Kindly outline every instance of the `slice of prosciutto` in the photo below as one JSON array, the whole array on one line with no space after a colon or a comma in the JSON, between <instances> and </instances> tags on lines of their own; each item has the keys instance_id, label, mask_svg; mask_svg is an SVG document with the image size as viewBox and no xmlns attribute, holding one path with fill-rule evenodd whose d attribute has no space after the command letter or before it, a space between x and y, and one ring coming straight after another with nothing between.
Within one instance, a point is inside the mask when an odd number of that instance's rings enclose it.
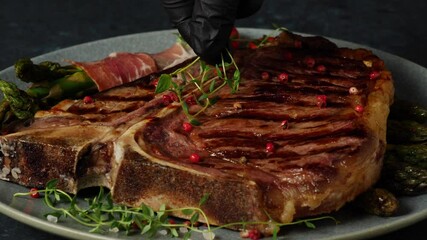
<instances>
[{"instance_id":1,"label":"slice of prosciutto","mask_svg":"<svg viewBox=\"0 0 427 240\"><path fill-rule=\"evenodd\" d=\"M158 53L152 54L150 55L154 58L158 68L161 70L167 69L177 65L184 62L185 61L196 56L196 55L189 45L185 43L178 42L174 44L169 48L163 51Z\"/></svg>"},{"instance_id":2,"label":"slice of prosciutto","mask_svg":"<svg viewBox=\"0 0 427 240\"><path fill-rule=\"evenodd\" d=\"M82 62L72 61L72 64L77 66L84 70L95 83L99 91L106 90L126 83L131 82L157 71L163 70L174 66L187 60L195 56L193 50L184 44L177 42L167 49L161 52L153 54L141 53L136 53L118 52L112 53L107 57L101 60L92 62Z\"/></svg>"},{"instance_id":3,"label":"slice of prosciutto","mask_svg":"<svg viewBox=\"0 0 427 240\"><path fill-rule=\"evenodd\" d=\"M112 53L107 57L101 60L93 62L71 62L75 65L83 69L94 82L97 86L99 91L101 91L130 82L157 71L157 67L153 58L149 55L145 53L129 53L121 52L119 53Z\"/></svg>"}]
</instances>

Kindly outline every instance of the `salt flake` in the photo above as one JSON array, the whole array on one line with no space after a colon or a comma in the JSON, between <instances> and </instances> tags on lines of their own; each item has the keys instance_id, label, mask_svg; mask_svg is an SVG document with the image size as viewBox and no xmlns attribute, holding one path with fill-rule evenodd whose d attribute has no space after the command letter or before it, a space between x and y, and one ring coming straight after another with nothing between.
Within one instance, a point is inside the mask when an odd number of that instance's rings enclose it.
<instances>
[{"instance_id":1,"label":"salt flake","mask_svg":"<svg viewBox=\"0 0 427 240\"><path fill-rule=\"evenodd\" d=\"M208 240L212 240L215 239L215 234L212 232L208 231L204 231L202 234L204 239Z\"/></svg>"},{"instance_id":2,"label":"salt flake","mask_svg":"<svg viewBox=\"0 0 427 240\"><path fill-rule=\"evenodd\" d=\"M47 220L52 223L57 223L58 222L58 218L55 216L51 215L47 215Z\"/></svg>"}]
</instances>

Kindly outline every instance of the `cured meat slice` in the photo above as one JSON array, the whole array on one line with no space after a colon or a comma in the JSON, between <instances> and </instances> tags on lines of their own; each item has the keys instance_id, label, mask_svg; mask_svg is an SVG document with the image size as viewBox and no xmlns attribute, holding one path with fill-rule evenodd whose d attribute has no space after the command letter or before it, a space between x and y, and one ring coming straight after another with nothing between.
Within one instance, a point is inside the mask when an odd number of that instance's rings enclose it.
<instances>
[{"instance_id":1,"label":"cured meat slice","mask_svg":"<svg viewBox=\"0 0 427 240\"><path fill-rule=\"evenodd\" d=\"M150 74L156 72L170 68L184 62L189 59L193 58L195 54L191 48L187 45L185 43L177 42L167 49L161 52L153 54L141 53L134 53L120 52L112 53L107 57L101 60L93 62L82 62L72 61L73 64L83 69L95 83L99 91L103 91L110 88L134 81Z\"/></svg>"},{"instance_id":2,"label":"cured meat slice","mask_svg":"<svg viewBox=\"0 0 427 240\"><path fill-rule=\"evenodd\" d=\"M211 222L218 225L243 221L274 221L286 223L298 218L336 211L374 184L379 176L386 144L385 137L386 121L394 91L391 75L384 66L383 61L369 51L339 48L327 40L319 37L302 37L285 31L268 46L257 49L236 50L235 55L242 77L239 91L232 95L226 87L218 91L218 102L198 116L201 126L194 126L191 132L183 131L182 124L188 121L179 104L163 104L161 95L155 95L152 82L157 74L96 94L94 103L84 104L80 100L62 102L48 111L38 112L33 122L14 133L0 137L1 152L0 168L7 169L0 177L23 185L41 187L50 178L58 178L63 188L73 193L87 186L102 185L111 189L113 201L133 207L144 203L157 210L162 203L171 208L196 206L206 193L210 197L202 207ZM55 165L55 170L49 175L38 175L33 173ZM268 225L252 226L267 234L272 233ZM196 163L189 162L189 156L194 153L200 155L201 161ZM11 169L19 169L20 175L10 175ZM32 155L39 156L36 165ZM65 162L68 167L61 170ZM353 87L358 91L349 91ZM186 217L177 212L177 216Z\"/></svg>"},{"instance_id":3,"label":"cured meat slice","mask_svg":"<svg viewBox=\"0 0 427 240\"><path fill-rule=\"evenodd\" d=\"M106 58L102 60L94 62L73 62L73 64L83 69L96 84L99 91L101 91L130 82L157 71L156 63L152 57L145 53L126 53L122 52L120 53L112 53Z\"/></svg>"},{"instance_id":4,"label":"cured meat slice","mask_svg":"<svg viewBox=\"0 0 427 240\"><path fill-rule=\"evenodd\" d=\"M167 69L177 65L185 61L194 57L195 57L195 54L193 50L186 43L178 42L174 44L169 48L164 51L155 54L151 54L151 55L155 60L158 68L161 70Z\"/></svg>"}]
</instances>

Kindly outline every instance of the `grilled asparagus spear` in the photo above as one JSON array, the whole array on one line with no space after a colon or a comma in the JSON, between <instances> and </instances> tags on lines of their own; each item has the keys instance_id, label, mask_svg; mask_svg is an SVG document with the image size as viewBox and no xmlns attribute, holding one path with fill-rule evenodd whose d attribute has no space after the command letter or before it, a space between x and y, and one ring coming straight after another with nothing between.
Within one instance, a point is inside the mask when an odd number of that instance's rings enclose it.
<instances>
[{"instance_id":1,"label":"grilled asparagus spear","mask_svg":"<svg viewBox=\"0 0 427 240\"><path fill-rule=\"evenodd\" d=\"M415 121L409 120L404 120L400 121L396 120L389 120L387 128L387 142L395 144L415 143L419 143L427 140L427 126L426 126Z\"/></svg>"},{"instance_id":2,"label":"grilled asparagus spear","mask_svg":"<svg viewBox=\"0 0 427 240\"><path fill-rule=\"evenodd\" d=\"M15 73L18 78L25 82L32 83L26 92L19 89L15 84L4 81L0 81L0 89L4 94L4 98L0 105L0 123L3 128L3 123L12 121L15 119L27 119L33 116L37 109L45 109L50 107L63 99L81 97L96 91L96 85L88 75L82 70L72 65L62 66L58 63L48 61L35 64L28 58L19 59L15 64Z\"/></svg>"},{"instance_id":3,"label":"grilled asparagus spear","mask_svg":"<svg viewBox=\"0 0 427 240\"><path fill-rule=\"evenodd\" d=\"M33 116L36 111L37 111L38 107L33 98L23 91L18 88L15 84L2 80L0 80L0 89L4 95L4 101L8 103L1 103L4 110L10 109L13 113L18 119L27 119ZM3 115L7 113L2 113Z\"/></svg>"},{"instance_id":4,"label":"grilled asparagus spear","mask_svg":"<svg viewBox=\"0 0 427 240\"><path fill-rule=\"evenodd\" d=\"M427 169L423 168L407 162L402 161L399 157L393 154L388 153L384 160L384 166L379 184L381 186L391 191L396 194L401 195L417 195L422 194L427 192Z\"/></svg>"},{"instance_id":5,"label":"grilled asparagus spear","mask_svg":"<svg viewBox=\"0 0 427 240\"><path fill-rule=\"evenodd\" d=\"M427 127L424 123L427 111L424 108L406 103L397 101L397 104L392 107L390 118L388 123L387 136L387 140L388 144L386 153L384 159L384 165L379 185L386 188L396 194L401 195L419 195L427 192Z\"/></svg>"},{"instance_id":6,"label":"grilled asparagus spear","mask_svg":"<svg viewBox=\"0 0 427 240\"><path fill-rule=\"evenodd\" d=\"M35 65L30 59L24 58L19 60L15 64L15 73L18 78L25 82L33 83L26 92L34 98L41 99L43 103L50 105L55 103L62 99L80 97L80 95L87 91L95 90L95 84L89 76L82 70L72 65L62 66L58 63L46 61Z\"/></svg>"},{"instance_id":7,"label":"grilled asparagus spear","mask_svg":"<svg viewBox=\"0 0 427 240\"><path fill-rule=\"evenodd\" d=\"M402 120L411 120L416 121L420 123L425 123L427 120L427 109L418 105L415 105L405 101L399 100L395 100L391 109L390 113L390 117L391 119Z\"/></svg>"},{"instance_id":8,"label":"grilled asparagus spear","mask_svg":"<svg viewBox=\"0 0 427 240\"><path fill-rule=\"evenodd\" d=\"M387 147L387 151L388 155L392 155L400 161L419 168L427 169L427 144L421 144L399 145L395 145L389 144ZM389 160L386 157L386 161Z\"/></svg>"},{"instance_id":9,"label":"grilled asparagus spear","mask_svg":"<svg viewBox=\"0 0 427 240\"><path fill-rule=\"evenodd\" d=\"M62 66L58 63L48 61L42 62L38 64L34 64L29 58L22 58L17 61L14 66L16 76L21 80L28 83L36 83L46 81L50 81L64 77L64 76L72 74L79 70L75 67L70 65L68 66Z\"/></svg>"}]
</instances>

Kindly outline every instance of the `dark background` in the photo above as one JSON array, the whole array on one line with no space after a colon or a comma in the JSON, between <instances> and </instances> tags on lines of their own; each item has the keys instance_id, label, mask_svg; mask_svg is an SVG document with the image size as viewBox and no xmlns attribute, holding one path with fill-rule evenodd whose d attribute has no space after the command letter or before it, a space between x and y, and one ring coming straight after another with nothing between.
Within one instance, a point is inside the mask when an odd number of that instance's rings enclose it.
<instances>
[{"instance_id":1,"label":"dark background","mask_svg":"<svg viewBox=\"0 0 427 240\"><path fill-rule=\"evenodd\" d=\"M128 34L167 29L171 26L159 0L55 0L2 0L0 7L0 70L10 66L19 58L36 56L55 50L90 41ZM356 1L346 0L320 0L280 1L266 0L261 10L250 18L237 21L236 26L243 27L272 28L272 24L283 26L292 31L321 35L363 44L403 57L427 68L427 1L423 0L360 0ZM3 215L0 215L0 239L60 239L54 236L19 223ZM425 239L427 221L425 220L412 226L379 238L384 240L411 239Z\"/></svg>"}]
</instances>

